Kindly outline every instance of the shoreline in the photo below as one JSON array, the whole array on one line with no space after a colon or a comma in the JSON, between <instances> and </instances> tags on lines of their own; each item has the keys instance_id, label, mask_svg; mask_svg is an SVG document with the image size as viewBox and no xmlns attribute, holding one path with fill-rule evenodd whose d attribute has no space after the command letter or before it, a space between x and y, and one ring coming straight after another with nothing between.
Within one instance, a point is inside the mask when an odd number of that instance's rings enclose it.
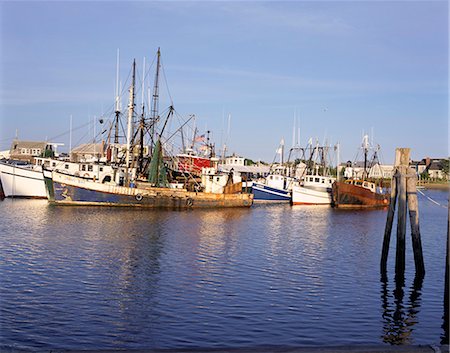
<instances>
[{"instance_id":1,"label":"shoreline","mask_svg":"<svg viewBox=\"0 0 450 353\"><path fill-rule=\"evenodd\" d=\"M88 350L81 350L49 349L31 351L23 350L18 350L13 348L9 349L0 348L0 352L17 353L28 353L32 352L45 353L107 353L111 352L116 353L204 353L343 353L347 352L352 353L441 353L449 353L449 345L435 345L431 344L429 345L355 345L332 346L292 347L265 346L260 347L226 348L191 348L169 349L110 349Z\"/></svg>"},{"instance_id":2,"label":"shoreline","mask_svg":"<svg viewBox=\"0 0 450 353\"><path fill-rule=\"evenodd\" d=\"M445 190L450 190L450 183L423 183L425 184L419 183L417 185L418 187L422 187L426 189Z\"/></svg>"}]
</instances>

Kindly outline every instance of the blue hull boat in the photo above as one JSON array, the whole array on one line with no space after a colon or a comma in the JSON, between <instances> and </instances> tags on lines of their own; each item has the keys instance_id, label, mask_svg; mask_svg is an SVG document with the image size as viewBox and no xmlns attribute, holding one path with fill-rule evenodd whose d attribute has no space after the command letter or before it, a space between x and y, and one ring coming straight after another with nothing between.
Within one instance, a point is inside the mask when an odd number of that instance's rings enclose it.
<instances>
[{"instance_id":1,"label":"blue hull boat","mask_svg":"<svg viewBox=\"0 0 450 353\"><path fill-rule=\"evenodd\" d=\"M252 190L254 197L255 202L259 201L272 202L290 202L291 198L291 191L287 190L271 187L261 183L253 183Z\"/></svg>"}]
</instances>

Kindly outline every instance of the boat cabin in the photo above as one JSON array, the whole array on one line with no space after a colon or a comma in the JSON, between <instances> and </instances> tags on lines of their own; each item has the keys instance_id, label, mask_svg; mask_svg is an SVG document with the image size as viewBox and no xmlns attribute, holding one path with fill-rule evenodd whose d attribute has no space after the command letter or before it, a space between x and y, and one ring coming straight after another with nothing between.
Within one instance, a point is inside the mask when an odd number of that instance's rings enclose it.
<instances>
[{"instance_id":1,"label":"boat cabin","mask_svg":"<svg viewBox=\"0 0 450 353\"><path fill-rule=\"evenodd\" d=\"M376 187L375 183L366 181L364 180L355 180L349 179L344 181L346 182L344 183L363 187L364 188L370 190L370 191L375 193L376 191Z\"/></svg>"}]
</instances>

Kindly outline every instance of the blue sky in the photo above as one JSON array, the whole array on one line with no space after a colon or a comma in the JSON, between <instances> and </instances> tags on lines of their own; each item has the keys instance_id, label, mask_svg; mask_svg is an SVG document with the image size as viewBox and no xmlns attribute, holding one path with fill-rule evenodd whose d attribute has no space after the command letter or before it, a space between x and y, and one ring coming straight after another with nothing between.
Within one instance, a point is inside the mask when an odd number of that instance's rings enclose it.
<instances>
[{"instance_id":1,"label":"blue sky","mask_svg":"<svg viewBox=\"0 0 450 353\"><path fill-rule=\"evenodd\" d=\"M411 147L413 158L448 156L448 5L446 1L276 1L208 1L120 2L2 1L0 24L0 149L7 149L18 129L19 138L35 140L49 139L69 145L69 121L72 114L74 128L105 113L114 103L116 52L120 48L120 77L125 81L134 57L142 67L143 56L149 63L160 46L168 89L162 88L161 109L169 105L168 90L178 113L184 116L195 113L198 127L211 129L217 146L226 139L230 151L257 160L272 161L281 138L291 146L294 112L299 116L302 146L312 137L333 144L340 142L342 160L354 160L363 132L373 132L375 142L381 145L383 162L392 163L395 147ZM73 145L84 140L92 131L85 127L74 132ZM231 133L227 136L227 115L231 114Z\"/></svg>"}]
</instances>

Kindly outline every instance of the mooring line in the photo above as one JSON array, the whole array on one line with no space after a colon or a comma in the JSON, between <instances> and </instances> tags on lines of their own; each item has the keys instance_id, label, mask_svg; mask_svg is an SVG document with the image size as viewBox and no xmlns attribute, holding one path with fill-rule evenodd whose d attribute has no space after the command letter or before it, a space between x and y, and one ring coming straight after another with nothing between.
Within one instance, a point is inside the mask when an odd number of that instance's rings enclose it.
<instances>
[{"instance_id":1,"label":"mooring line","mask_svg":"<svg viewBox=\"0 0 450 353\"><path fill-rule=\"evenodd\" d=\"M427 199L433 203L434 203L439 206L446 208L448 207L447 205L443 205L434 200L430 197L424 194L421 190L417 189L417 193L418 192L422 195L426 197Z\"/></svg>"}]
</instances>

